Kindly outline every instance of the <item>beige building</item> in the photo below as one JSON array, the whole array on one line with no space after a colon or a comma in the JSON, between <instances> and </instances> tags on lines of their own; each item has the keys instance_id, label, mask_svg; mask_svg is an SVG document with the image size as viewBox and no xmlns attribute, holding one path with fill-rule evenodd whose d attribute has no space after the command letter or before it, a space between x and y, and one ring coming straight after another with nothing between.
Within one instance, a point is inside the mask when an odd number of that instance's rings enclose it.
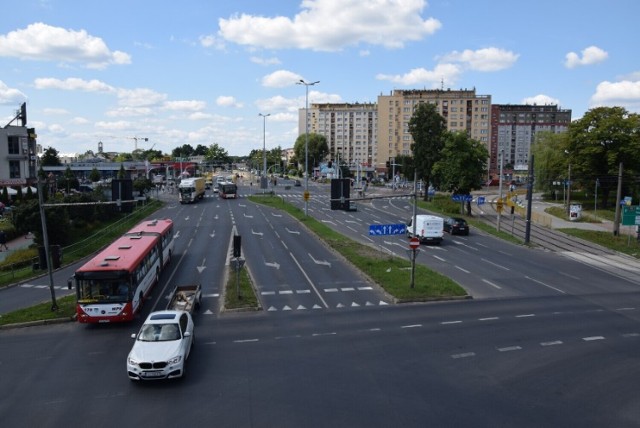
<instances>
[{"instance_id":1,"label":"beige building","mask_svg":"<svg viewBox=\"0 0 640 428\"><path fill-rule=\"evenodd\" d=\"M315 160L315 165L324 160L344 161L349 165L373 166L377 155L377 105L373 103L332 103L330 104L312 104L306 114L310 133L316 133L326 137L329 148L329 159ZM301 136L306 132L305 109L299 109L299 132ZM310 164L314 163L314 159L310 159Z\"/></svg>"},{"instance_id":2,"label":"beige building","mask_svg":"<svg viewBox=\"0 0 640 428\"><path fill-rule=\"evenodd\" d=\"M435 104L439 113L444 117L449 131L464 131L472 138L486 144L489 148L490 134L491 95L477 95L474 90L395 90L389 95L379 95L378 100L378 135L377 154L375 162L378 169L384 168L387 161L399 155L411 155L412 136L409 132L409 122L417 105L425 102Z\"/></svg>"}]
</instances>

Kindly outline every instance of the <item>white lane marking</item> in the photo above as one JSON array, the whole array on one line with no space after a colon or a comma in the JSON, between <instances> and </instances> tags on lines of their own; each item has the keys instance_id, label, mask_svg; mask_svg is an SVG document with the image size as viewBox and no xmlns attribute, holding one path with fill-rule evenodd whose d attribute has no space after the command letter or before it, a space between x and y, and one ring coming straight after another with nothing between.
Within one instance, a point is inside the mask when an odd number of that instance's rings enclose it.
<instances>
[{"instance_id":1,"label":"white lane marking","mask_svg":"<svg viewBox=\"0 0 640 428\"><path fill-rule=\"evenodd\" d=\"M290 255L308 282L311 287L315 292L318 297L324 306L327 308L329 307L327 303L323 298L318 290L315 285L309 277L298 261L292 253L290 253Z\"/></svg>"},{"instance_id":2,"label":"white lane marking","mask_svg":"<svg viewBox=\"0 0 640 428\"><path fill-rule=\"evenodd\" d=\"M278 292L281 295L289 295L293 294L293 291L291 290L282 290Z\"/></svg>"},{"instance_id":3,"label":"white lane marking","mask_svg":"<svg viewBox=\"0 0 640 428\"><path fill-rule=\"evenodd\" d=\"M498 317L487 317L485 318L480 318L477 320L482 321L497 320L500 318Z\"/></svg>"},{"instance_id":4,"label":"white lane marking","mask_svg":"<svg viewBox=\"0 0 640 428\"><path fill-rule=\"evenodd\" d=\"M469 273L471 272L461 267L456 265L455 268L456 268L468 274Z\"/></svg>"},{"instance_id":5,"label":"white lane marking","mask_svg":"<svg viewBox=\"0 0 640 428\"><path fill-rule=\"evenodd\" d=\"M307 289L303 290L296 290L296 294L307 294L311 293L311 290Z\"/></svg>"},{"instance_id":6,"label":"white lane marking","mask_svg":"<svg viewBox=\"0 0 640 428\"><path fill-rule=\"evenodd\" d=\"M621 335L623 336L621 337L639 337L640 335L640 333L626 333Z\"/></svg>"},{"instance_id":7,"label":"white lane marking","mask_svg":"<svg viewBox=\"0 0 640 428\"><path fill-rule=\"evenodd\" d=\"M332 335L336 335L338 333L334 332L329 332L327 333L316 333L312 334L312 337L328 336Z\"/></svg>"},{"instance_id":8,"label":"white lane marking","mask_svg":"<svg viewBox=\"0 0 640 428\"><path fill-rule=\"evenodd\" d=\"M606 339L602 336L591 336L589 337L585 337L581 339L584 341L593 341L602 340Z\"/></svg>"},{"instance_id":9,"label":"white lane marking","mask_svg":"<svg viewBox=\"0 0 640 428\"><path fill-rule=\"evenodd\" d=\"M275 295L275 291L264 291L260 293L262 294L260 295Z\"/></svg>"},{"instance_id":10,"label":"white lane marking","mask_svg":"<svg viewBox=\"0 0 640 428\"><path fill-rule=\"evenodd\" d=\"M555 341L541 342L540 345L544 347L549 346L554 346L563 344L563 342L559 340L557 340Z\"/></svg>"},{"instance_id":11,"label":"white lane marking","mask_svg":"<svg viewBox=\"0 0 640 428\"><path fill-rule=\"evenodd\" d=\"M447 261L443 258L436 255L433 255L433 257L443 262L445 262Z\"/></svg>"},{"instance_id":12,"label":"white lane marking","mask_svg":"<svg viewBox=\"0 0 640 428\"><path fill-rule=\"evenodd\" d=\"M472 357L476 355L474 352L466 352L468 353L453 354L450 356L454 359L467 358Z\"/></svg>"},{"instance_id":13,"label":"white lane marking","mask_svg":"<svg viewBox=\"0 0 640 428\"><path fill-rule=\"evenodd\" d=\"M494 283L488 280L484 279L482 279L482 281L497 289L501 289L501 287Z\"/></svg>"},{"instance_id":14,"label":"white lane marking","mask_svg":"<svg viewBox=\"0 0 640 428\"><path fill-rule=\"evenodd\" d=\"M525 276L525 278L544 286L559 292L563 294L566 294L566 292L562 290L547 284L541 281L535 279L528 276Z\"/></svg>"},{"instance_id":15,"label":"white lane marking","mask_svg":"<svg viewBox=\"0 0 640 428\"><path fill-rule=\"evenodd\" d=\"M246 339L242 340L235 340L232 342L237 343L248 343L257 342L260 340L258 339Z\"/></svg>"},{"instance_id":16,"label":"white lane marking","mask_svg":"<svg viewBox=\"0 0 640 428\"><path fill-rule=\"evenodd\" d=\"M500 352L508 352L520 350L523 349L519 346L510 346L506 347L498 348L496 349Z\"/></svg>"},{"instance_id":17,"label":"white lane marking","mask_svg":"<svg viewBox=\"0 0 640 428\"><path fill-rule=\"evenodd\" d=\"M633 307L624 307L626 308L621 308L615 309L618 311L629 311L637 309Z\"/></svg>"},{"instance_id":18,"label":"white lane marking","mask_svg":"<svg viewBox=\"0 0 640 428\"><path fill-rule=\"evenodd\" d=\"M481 260L487 263L504 270L506 271L510 271L510 269L506 267L483 258L481 258Z\"/></svg>"},{"instance_id":19,"label":"white lane marking","mask_svg":"<svg viewBox=\"0 0 640 428\"><path fill-rule=\"evenodd\" d=\"M462 321L458 320L454 321L446 321L440 322L441 325L445 325L456 324L462 323Z\"/></svg>"},{"instance_id":20,"label":"white lane marking","mask_svg":"<svg viewBox=\"0 0 640 428\"><path fill-rule=\"evenodd\" d=\"M520 315L516 315L515 318L522 318L531 317L535 317L535 314L522 314Z\"/></svg>"},{"instance_id":21,"label":"white lane marking","mask_svg":"<svg viewBox=\"0 0 640 428\"><path fill-rule=\"evenodd\" d=\"M417 328L422 327L422 324L416 324L412 325L407 325L401 326L402 329L409 328Z\"/></svg>"}]
</instances>

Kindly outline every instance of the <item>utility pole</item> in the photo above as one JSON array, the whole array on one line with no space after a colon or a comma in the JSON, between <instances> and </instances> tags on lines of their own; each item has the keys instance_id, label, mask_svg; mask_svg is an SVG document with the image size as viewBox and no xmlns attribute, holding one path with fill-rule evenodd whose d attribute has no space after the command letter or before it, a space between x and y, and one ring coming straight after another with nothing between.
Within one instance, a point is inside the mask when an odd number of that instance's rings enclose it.
<instances>
[{"instance_id":1,"label":"utility pole","mask_svg":"<svg viewBox=\"0 0 640 428\"><path fill-rule=\"evenodd\" d=\"M534 180L534 155L531 155L529 166L529 170L527 188L527 203L526 218L525 239L524 243L528 244L530 240L531 218L532 201L532 197Z\"/></svg>"},{"instance_id":2,"label":"utility pole","mask_svg":"<svg viewBox=\"0 0 640 428\"><path fill-rule=\"evenodd\" d=\"M618 236L619 232L620 220L621 211L622 189L623 162L620 162L619 166L619 170L617 188L616 205L614 223L613 228L613 232L614 236Z\"/></svg>"}]
</instances>

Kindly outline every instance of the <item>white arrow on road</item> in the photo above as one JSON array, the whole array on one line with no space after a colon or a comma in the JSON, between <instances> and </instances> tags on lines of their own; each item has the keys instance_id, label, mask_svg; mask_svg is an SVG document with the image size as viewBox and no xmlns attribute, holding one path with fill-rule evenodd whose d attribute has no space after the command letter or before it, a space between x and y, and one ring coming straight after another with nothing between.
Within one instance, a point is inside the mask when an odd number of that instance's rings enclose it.
<instances>
[{"instance_id":1,"label":"white arrow on road","mask_svg":"<svg viewBox=\"0 0 640 428\"><path fill-rule=\"evenodd\" d=\"M272 216L277 217L282 217L282 215L280 214L272 213L271 212Z\"/></svg>"},{"instance_id":2,"label":"white arrow on road","mask_svg":"<svg viewBox=\"0 0 640 428\"><path fill-rule=\"evenodd\" d=\"M238 204L239 207L244 207L242 208L246 207L246 204Z\"/></svg>"},{"instance_id":3,"label":"white arrow on road","mask_svg":"<svg viewBox=\"0 0 640 428\"><path fill-rule=\"evenodd\" d=\"M345 220L345 223L354 223L358 224L358 222L353 220Z\"/></svg>"},{"instance_id":4,"label":"white arrow on road","mask_svg":"<svg viewBox=\"0 0 640 428\"><path fill-rule=\"evenodd\" d=\"M215 235L215 231L214 229L210 235L210 236L212 239Z\"/></svg>"},{"instance_id":5,"label":"white arrow on road","mask_svg":"<svg viewBox=\"0 0 640 428\"><path fill-rule=\"evenodd\" d=\"M286 227L287 232L293 234L298 234L299 236L300 232L295 230L290 230L287 228Z\"/></svg>"},{"instance_id":6,"label":"white arrow on road","mask_svg":"<svg viewBox=\"0 0 640 428\"><path fill-rule=\"evenodd\" d=\"M256 235L263 236L263 233L261 232L255 232L252 228L252 234Z\"/></svg>"},{"instance_id":7,"label":"white arrow on road","mask_svg":"<svg viewBox=\"0 0 640 428\"><path fill-rule=\"evenodd\" d=\"M252 215L248 215L245 213L243 214L245 218L253 218L253 217Z\"/></svg>"},{"instance_id":8,"label":"white arrow on road","mask_svg":"<svg viewBox=\"0 0 640 428\"><path fill-rule=\"evenodd\" d=\"M277 262L270 263L268 262L264 262L265 265L270 267L274 267L279 270L280 266Z\"/></svg>"},{"instance_id":9,"label":"white arrow on road","mask_svg":"<svg viewBox=\"0 0 640 428\"><path fill-rule=\"evenodd\" d=\"M199 272L199 273L203 273L202 272L206 267L205 265L206 259L207 258L203 258L201 265L202 266L198 266L197 268Z\"/></svg>"},{"instance_id":10,"label":"white arrow on road","mask_svg":"<svg viewBox=\"0 0 640 428\"><path fill-rule=\"evenodd\" d=\"M180 233L179 229L178 232L177 230L174 236L174 239L177 239L179 237Z\"/></svg>"},{"instance_id":11,"label":"white arrow on road","mask_svg":"<svg viewBox=\"0 0 640 428\"><path fill-rule=\"evenodd\" d=\"M318 260L314 259L314 257L309 253L308 252L309 257L314 261L314 263L327 266L329 267L331 266L330 262L323 260Z\"/></svg>"},{"instance_id":12,"label":"white arrow on road","mask_svg":"<svg viewBox=\"0 0 640 428\"><path fill-rule=\"evenodd\" d=\"M188 221L190 218L188 215L185 219L185 221Z\"/></svg>"},{"instance_id":13,"label":"white arrow on road","mask_svg":"<svg viewBox=\"0 0 640 428\"><path fill-rule=\"evenodd\" d=\"M322 220L323 223L329 223L334 225L336 224L332 221L328 220Z\"/></svg>"}]
</instances>

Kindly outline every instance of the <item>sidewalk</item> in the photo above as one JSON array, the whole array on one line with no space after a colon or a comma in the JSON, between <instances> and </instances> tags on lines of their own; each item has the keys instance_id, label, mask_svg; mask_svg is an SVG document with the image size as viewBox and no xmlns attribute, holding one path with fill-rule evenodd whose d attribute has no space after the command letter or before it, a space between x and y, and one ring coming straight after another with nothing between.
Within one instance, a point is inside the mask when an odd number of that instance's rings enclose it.
<instances>
[{"instance_id":1,"label":"sidewalk","mask_svg":"<svg viewBox=\"0 0 640 428\"><path fill-rule=\"evenodd\" d=\"M28 248L34 242L33 235L29 234L28 237L22 236L19 237L7 242L8 251L2 247L2 251L0 251L0 262L5 260L7 256L16 250L21 249Z\"/></svg>"}]
</instances>

